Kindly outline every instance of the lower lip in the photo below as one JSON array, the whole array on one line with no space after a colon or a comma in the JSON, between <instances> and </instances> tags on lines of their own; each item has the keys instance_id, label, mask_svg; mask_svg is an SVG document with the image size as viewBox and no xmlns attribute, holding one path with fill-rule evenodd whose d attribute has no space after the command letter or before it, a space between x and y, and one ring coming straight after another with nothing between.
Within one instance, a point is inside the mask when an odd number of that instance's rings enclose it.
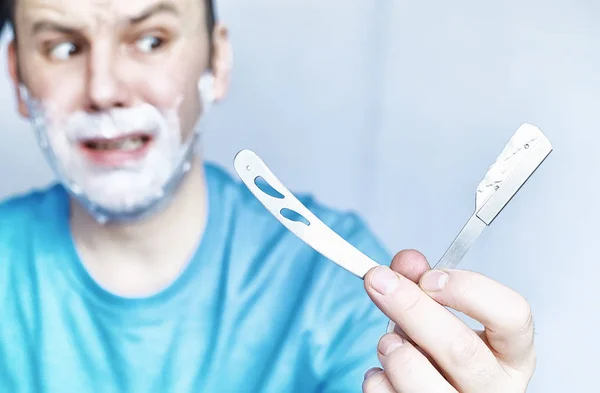
<instances>
[{"instance_id":1,"label":"lower lip","mask_svg":"<svg viewBox=\"0 0 600 393\"><path fill-rule=\"evenodd\" d=\"M93 149L81 144L81 148L87 158L97 165L109 167L119 167L131 162L135 162L144 158L147 154L149 149L153 142L154 141L150 140L137 149L133 150L105 150Z\"/></svg>"}]
</instances>

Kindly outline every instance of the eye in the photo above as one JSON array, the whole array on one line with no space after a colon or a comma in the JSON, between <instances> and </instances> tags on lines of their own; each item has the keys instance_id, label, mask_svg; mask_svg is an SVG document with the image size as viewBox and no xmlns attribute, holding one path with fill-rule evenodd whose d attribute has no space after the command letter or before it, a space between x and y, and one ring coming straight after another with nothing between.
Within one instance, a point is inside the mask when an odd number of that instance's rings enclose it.
<instances>
[{"instance_id":1,"label":"eye","mask_svg":"<svg viewBox=\"0 0 600 393\"><path fill-rule=\"evenodd\" d=\"M164 44L164 40L156 36L148 35L143 37L136 41L137 46L140 51L149 53L159 48Z\"/></svg>"},{"instance_id":2,"label":"eye","mask_svg":"<svg viewBox=\"0 0 600 393\"><path fill-rule=\"evenodd\" d=\"M79 47L71 42L62 42L56 45L51 48L49 52L51 56L57 59L62 60L68 60L71 56L76 55L79 51Z\"/></svg>"}]
</instances>

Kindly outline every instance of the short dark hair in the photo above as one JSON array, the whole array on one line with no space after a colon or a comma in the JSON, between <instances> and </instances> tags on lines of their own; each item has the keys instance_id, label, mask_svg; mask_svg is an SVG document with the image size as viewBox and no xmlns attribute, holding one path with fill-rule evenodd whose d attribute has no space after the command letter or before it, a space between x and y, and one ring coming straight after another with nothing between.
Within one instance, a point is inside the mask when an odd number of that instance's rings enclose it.
<instances>
[{"instance_id":1,"label":"short dark hair","mask_svg":"<svg viewBox=\"0 0 600 393\"><path fill-rule=\"evenodd\" d=\"M14 27L15 8L15 4L17 0L1 0L0 9L0 33L8 22ZM206 23L209 34L209 36L211 35L215 26L216 16L214 4L214 0L200 0L204 1L206 9Z\"/></svg>"}]
</instances>

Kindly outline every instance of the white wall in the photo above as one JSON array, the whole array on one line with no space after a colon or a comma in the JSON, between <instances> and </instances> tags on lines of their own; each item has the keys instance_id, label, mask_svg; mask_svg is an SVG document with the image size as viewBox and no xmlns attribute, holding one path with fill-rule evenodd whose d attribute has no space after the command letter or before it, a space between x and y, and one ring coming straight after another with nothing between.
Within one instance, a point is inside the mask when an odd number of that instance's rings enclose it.
<instances>
[{"instance_id":1,"label":"white wall","mask_svg":"<svg viewBox=\"0 0 600 393\"><path fill-rule=\"evenodd\" d=\"M493 3L470 0L409 2L388 0L367 1L317 0L222 0L219 8L222 19L230 26L234 46L235 70L231 95L211 116L206 137L207 156L231 169L233 155L242 148L255 149L287 185L297 190L312 191L325 203L359 210L391 249L418 248L434 262L444 251L473 210L476 185L521 122L537 124L552 141L556 150L479 240L461 266L483 272L519 290L531 301L537 321L538 369L529 392L580 392L597 390L594 372L600 347L594 329L598 326L600 261L597 256L600 186L600 50L600 3L592 1L516 0ZM13 94L6 80L0 78L0 98L5 104L1 117L0 170L0 197L47 182L52 177L36 148L29 127L15 116Z\"/></svg>"}]
</instances>

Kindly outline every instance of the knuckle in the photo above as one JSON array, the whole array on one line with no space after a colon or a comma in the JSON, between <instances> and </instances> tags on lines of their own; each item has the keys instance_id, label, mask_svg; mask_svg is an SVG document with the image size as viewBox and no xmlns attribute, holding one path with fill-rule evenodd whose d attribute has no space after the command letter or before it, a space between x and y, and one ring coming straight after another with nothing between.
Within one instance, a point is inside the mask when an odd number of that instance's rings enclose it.
<instances>
[{"instance_id":1,"label":"knuckle","mask_svg":"<svg viewBox=\"0 0 600 393\"><path fill-rule=\"evenodd\" d=\"M527 334L533 330L533 316L531 308L529 303L523 298L521 298L520 305L517 310L516 317L516 329L518 333Z\"/></svg>"},{"instance_id":2,"label":"knuckle","mask_svg":"<svg viewBox=\"0 0 600 393\"><path fill-rule=\"evenodd\" d=\"M386 381L387 377L383 371L375 374L370 377L363 382L362 387L363 393L374 393L380 391L382 387L386 386Z\"/></svg>"},{"instance_id":3,"label":"knuckle","mask_svg":"<svg viewBox=\"0 0 600 393\"><path fill-rule=\"evenodd\" d=\"M497 364L492 365L480 366L473 368L471 375L476 386L480 387L483 391L487 391L494 390L491 387L500 385L501 380L500 376L504 375L500 371L500 366Z\"/></svg>"},{"instance_id":4,"label":"knuckle","mask_svg":"<svg viewBox=\"0 0 600 393\"><path fill-rule=\"evenodd\" d=\"M513 305L510 317L505 320L506 328L510 331L520 336L527 336L533 334L534 327L534 323L532 311L530 305L521 295L517 295Z\"/></svg>"},{"instance_id":5,"label":"knuckle","mask_svg":"<svg viewBox=\"0 0 600 393\"><path fill-rule=\"evenodd\" d=\"M458 271L451 273L453 274L451 287L453 293L456 298L467 299L478 295L480 285L479 284L484 276L480 273L469 271Z\"/></svg>"},{"instance_id":6,"label":"knuckle","mask_svg":"<svg viewBox=\"0 0 600 393\"><path fill-rule=\"evenodd\" d=\"M451 362L459 366L467 366L475 362L482 351L483 347L482 342L477 335L471 331L467 331L458 335L452 342L450 348L450 358Z\"/></svg>"},{"instance_id":7,"label":"knuckle","mask_svg":"<svg viewBox=\"0 0 600 393\"><path fill-rule=\"evenodd\" d=\"M404 291L398 291L399 295L396 298L396 305L402 312L407 313L418 307L421 302L423 297L421 292L419 290L415 290L413 287L408 290Z\"/></svg>"},{"instance_id":8,"label":"knuckle","mask_svg":"<svg viewBox=\"0 0 600 393\"><path fill-rule=\"evenodd\" d=\"M464 279L459 282L460 283L455 283L456 293L458 298L465 299L471 298L472 286L470 283L468 279Z\"/></svg>"},{"instance_id":9,"label":"knuckle","mask_svg":"<svg viewBox=\"0 0 600 393\"><path fill-rule=\"evenodd\" d=\"M409 343L390 354L387 370L397 378L401 379L406 376L410 376L411 374L418 373L418 370L420 359L423 355L414 348L409 347Z\"/></svg>"},{"instance_id":10,"label":"knuckle","mask_svg":"<svg viewBox=\"0 0 600 393\"><path fill-rule=\"evenodd\" d=\"M516 371L519 376L525 376L528 380L532 377L536 369L537 365L537 354L535 348L532 346L523 360L509 363L510 369Z\"/></svg>"},{"instance_id":11,"label":"knuckle","mask_svg":"<svg viewBox=\"0 0 600 393\"><path fill-rule=\"evenodd\" d=\"M488 358L489 350L477 334L471 331L461 333L452 344L450 353L451 361L458 369L462 369L467 374L474 385L483 389L487 387L494 386L497 382L499 377L503 374L500 369L500 365L496 362L489 362L493 357Z\"/></svg>"}]
</instances>

